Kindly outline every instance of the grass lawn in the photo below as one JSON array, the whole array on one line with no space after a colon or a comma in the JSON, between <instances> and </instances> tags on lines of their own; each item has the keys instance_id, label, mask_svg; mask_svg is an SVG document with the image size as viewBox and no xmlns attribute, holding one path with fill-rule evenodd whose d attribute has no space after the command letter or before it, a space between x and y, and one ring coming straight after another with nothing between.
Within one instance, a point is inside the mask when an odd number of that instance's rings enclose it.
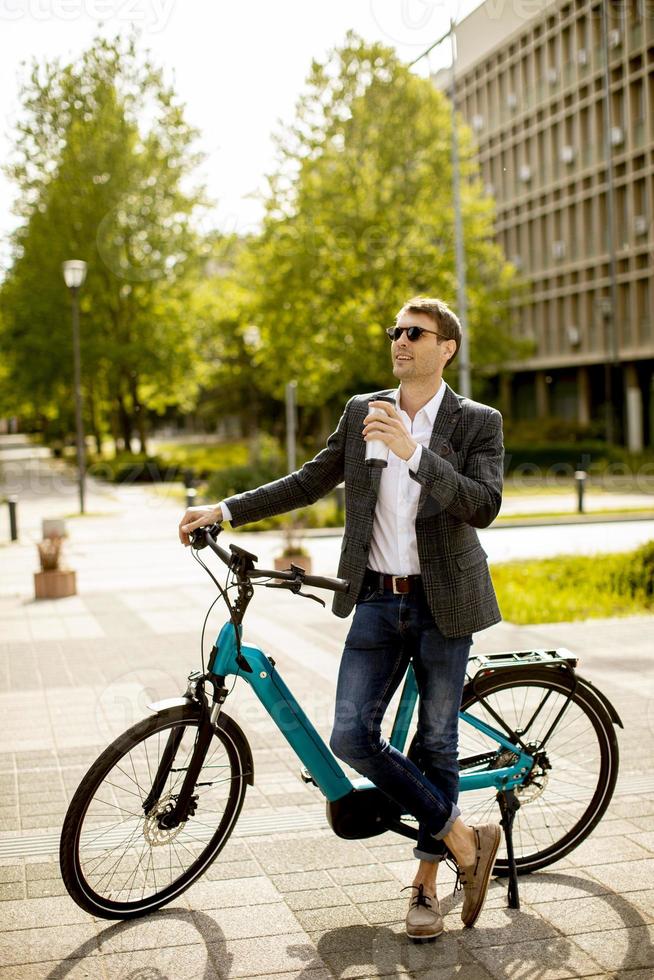
<instances>
[{"instance_id":1,"label":"grass lawn","mask_svg":"<svg viewBox=\"0 0 654 980\"><path fill-rule=\"evenodd\" d=\"M491 571L503 617L508 621L521 625L533 623L559 622L584 619L654 613L654 585L651 567L642 556L653 551L652 543L634 552L577 557L569 556L529 561L516 561L494 564Z\"/></svg>"},{"instance_id":2,"label":"grass lawn","mask_svg":"<svg viewBox=\"0 0 654 980\"><path fill-rule=\"evenodd\" d=\"M654 500L651 505L646 507L607 508L586 510L580 515L577 510L559 511L528 512L516 514L500 514L493 522L495 526L504 523L514 523L522 521L527 522L532 519L540 519L566 517L577 517L581 519L595 519L604 515L613 515L632 514L636 517L643 514L651 514L654 510Z\"/></svg>"}]
</instances>

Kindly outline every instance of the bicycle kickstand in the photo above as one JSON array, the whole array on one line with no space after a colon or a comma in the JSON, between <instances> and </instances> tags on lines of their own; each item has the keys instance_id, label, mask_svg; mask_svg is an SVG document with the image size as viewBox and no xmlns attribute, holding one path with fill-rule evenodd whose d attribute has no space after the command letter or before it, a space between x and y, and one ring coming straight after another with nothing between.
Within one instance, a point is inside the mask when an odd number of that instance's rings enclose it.
<instances>
[{"instance_id":1,"label":"bicycle kickstand","mask_svg":"<svg viewBox=\"0 0 654 980\"><path fill-rule=\"evenodd\" d=\"M520 803L513 790L503 790L498 792L497 799L501 814L501 824L503 828L505 837L509 870L508 899L508 907L515 909L520 909L517 871L514 852L512 831L516 812L520 807Z\"/></svg>"}]
</instances>

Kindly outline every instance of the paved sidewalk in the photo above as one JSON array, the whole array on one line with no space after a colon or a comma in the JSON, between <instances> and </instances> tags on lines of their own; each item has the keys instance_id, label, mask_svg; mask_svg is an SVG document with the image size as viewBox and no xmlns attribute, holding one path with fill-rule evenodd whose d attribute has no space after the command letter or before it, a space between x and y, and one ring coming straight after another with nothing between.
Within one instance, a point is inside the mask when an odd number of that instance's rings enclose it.
<instances>
[{"instance_id":1,"label":"paved sidewalk","mask_svg":"<svg viewBox=\"0 0 654 980\"><path fill-rule=\"evenodd\" d=\"M611 808L590 839L552 869L521 880L522 910L507 910L505 882L493 882L487 907L474 930L462 930L450 872L442 875L446 933L433 945L409 945L402 928L408 900L399 890L410 882L414 868L410 842L391 834L360 841L341 841L329 830L320 793L299 780L297 759L240 678L225 708L243 726L254 752L255 780L232 838L206 876L169 908L147 918L118 924L92 919L69 900L57 871L58 836L67 802L88 765L115 735L147 713L147 702L181 692L188 671L198 666L200 625L215 592L207 576L173 538L180 508L137 488L98 496L94 509L105 515L70 521L69 553L80 570L80 595L56 602L32 602L30 577L35 558L24 544L0 548L0 708L4 733L0 765L0 978L106 977L145 980L228 977L321 978L394 977L549 980L577 976L650 980L654 974L654 702L654 662L651 655L653 617L517 628L505 622L475 637L475 652L565 645L581 656L580 671L607 693L623 718L621 776ZM267 650L323 737L329 736L339 655L348 624L316 604L261 590L252 604L246 636ZM218 606L210 616L204 650L208 650L224 617ZM275 543L268 537L253 548L266 563Z\"/></svg>"}]
</instances>

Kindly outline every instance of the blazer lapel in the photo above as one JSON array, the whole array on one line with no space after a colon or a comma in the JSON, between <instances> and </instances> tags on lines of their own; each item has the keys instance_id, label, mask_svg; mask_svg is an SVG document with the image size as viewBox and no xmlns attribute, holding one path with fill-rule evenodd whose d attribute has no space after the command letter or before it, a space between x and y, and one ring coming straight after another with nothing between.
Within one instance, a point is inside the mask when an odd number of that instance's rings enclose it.
<instances>
[{"instance_id":1,"label":"blazer lapel","mask_svg":"<svg viewBox=\"0 0 654 980\"><path fill-rule=\"evenodd\" d=\"M430 450L446 459L451 450L450 438L459 420L459 415L461 408L458 398L446 382L444 382L446 386L444 396L435 420L429 444ZM422 487L418 505L418 514L424 504L428 495L426 489Z\"/></svg>"}]
</instances>

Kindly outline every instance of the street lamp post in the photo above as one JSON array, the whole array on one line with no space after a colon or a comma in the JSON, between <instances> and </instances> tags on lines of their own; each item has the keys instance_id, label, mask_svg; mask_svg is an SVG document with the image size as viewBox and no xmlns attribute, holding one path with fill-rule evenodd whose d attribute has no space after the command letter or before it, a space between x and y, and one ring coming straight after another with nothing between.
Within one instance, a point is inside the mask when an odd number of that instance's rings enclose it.
<instances>
[{"instance_id":1,"label":"street lamp post","mask_svg":"<svg viewBox=\"0 0 654 980\"><path fill-rule=\"evenodd\" d=\"M459 390L462 395L470 398L471 390L466 273L466 261L461 204L460 181L460 159L458 142L457 121L456 58L457 58L455 21L451 18L448 31L435 41L420 55L407 65L411 68L449 38L451 49L450 100L451 104L452 136L451 156L452 160L452 185L454 216L455 261L457 284L457 311L461 326L461 341L459 359Z\"/></svg>"},{"instance_id":2,"label":"street lamp post","mask_svg":"<svg viewBox=\"0 0 654 980\"><path fill-rule=\"evenodd\" d=\"M85 262L80 260L69 260L62 264L64 280L71 293L73 338L75 404L76 422L77 456L80 509L81 514L85 514L85 454L82 412L81 369L79 326L79 308L78 293L85 280L87 266Z\"/></svg>"}]
</instances>

